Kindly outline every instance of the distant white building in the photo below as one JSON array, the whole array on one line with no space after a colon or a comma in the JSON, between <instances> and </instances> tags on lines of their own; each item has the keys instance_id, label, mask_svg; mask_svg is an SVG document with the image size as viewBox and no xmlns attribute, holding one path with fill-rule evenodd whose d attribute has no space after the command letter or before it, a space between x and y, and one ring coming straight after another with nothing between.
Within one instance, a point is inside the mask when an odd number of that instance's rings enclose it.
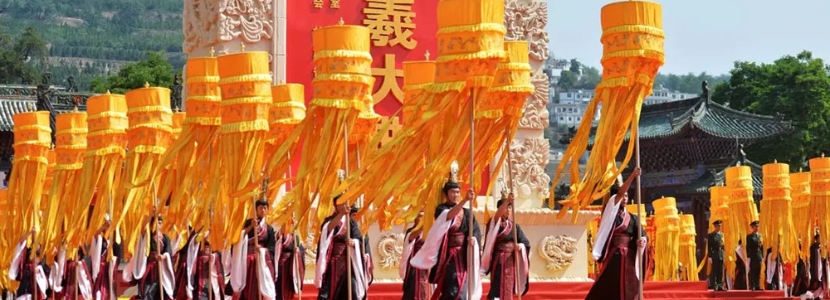
<instances>
[{"instance_id":1,"label":"distant white building","mask_svg":"<svg viewBox=\"0 0 830 300\"><path fill-rule=\"evenodd\" d=\"M698 97L698 94L682 93L668 90L661 86L653 90L651 95L647 96L644 100L644 105L648 105L665 103L669 102L678 101Z\"/></svg>"}]
</instances>

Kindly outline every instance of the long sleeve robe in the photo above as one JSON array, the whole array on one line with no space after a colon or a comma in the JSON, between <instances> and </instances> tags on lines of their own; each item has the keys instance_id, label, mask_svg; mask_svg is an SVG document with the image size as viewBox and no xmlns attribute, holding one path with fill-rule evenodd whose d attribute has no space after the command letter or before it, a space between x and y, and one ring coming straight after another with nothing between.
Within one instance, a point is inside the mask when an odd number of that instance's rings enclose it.
<instances>
[{"instance_id":1,"label":"long sleeve robe","mask_svg":"<svg viewBox=\"0 0 830 300\"><path fill-rule=\"evenodd\" d=\"M480 254L481 232L474 215L466 208L451 220L447 220L447 216L453 205L445 203L437 207L435 213L435 222L428 235L423 247L410 261L413 267L425 270L430 270L430 282L437 284L436 292L440 300L450 300L465 299L470 292L473 299L480 299L482 292L480 270ZM474 243L469 244L469 221L472 217ZM467 261L472 257L472 265ZM471 247L473 253L468 253Z\"/></svg>"},{"instance_id":2,"label":"long sleeve robe","mask_svg":"<svg viewBox=\"0 0 830 300\"><path fill-rule=\"evenodd\" d=\"M644 250L637 247L637 230L639 219L634 215L625 211L622 203L615 203L613 195L606 205L598 231L599 235L592 252L593 258L598 261L603 260L603 269L588 294L585 300L606 299L632 300L638 298L638 279L643 273L642 266ZM640 237L646 238L645 231L640 231Z\"/></svg>"},{"instance_id":3,"label":"long sleeve robe","mask_svg":"<svg viewBox=\"0 0 830 300\"><path fill-rule=\"evenodd\" d=\"M50 269L42 260L38 265L29 259L31 248L26 247L26 241L23 241L16 246L12 262L8 274L9 278L20 283L16 292L17 299L22 300L37 300L46 299L49 288L48 279Z\"/></svg>"},{"instance_id":4,"label":"long sleeve robe","mask_svg":"<svg viewBox=\"0 0 830 300\"><path fill-rule=\"evenodd\" d=\"M429 274L428 270L423 270L412 267L409 260L424 246L424 240L419 232L416 237L412 237L414 227L407 229L404 239L404 247L402 255L402 260L399 265L399 274L403 280L403 293L402 300L427 300L430 291Z\"/></svg>"},{"instance_id":5,"label":"long sleeve robe","mask_svg":"<svg viewBox=\"0 0 830 300\"><path fill-rule=\"evenodd\" d=\"M520 226L509 220L496 219L494 223L492 219L487 224L487 236L482 259L482 273L491 275L491 284L488 299L512 300L515 293L518 292L525 296L529 287L529 261L528 254L530 250L530 242L523 232ZM514 234L519 244L514 246ZM518 267L516 263L516 252L519 256ZM519 246L519 252L514 251L515 246ZM518 288L516 285L517 281L516 276L518 276Z\"/></svg>"},{"instance_id":6,"label":"long sleeve robe","mask_svg":"<svg viewBox=\"0 0 830 300\"><path fill-rule=\"evenodd\" d=\"M261 295L264 300L274 299L276 295L274 283L275 271L273 262L276 249L276 231L262 219L258 221L258 235L256 239L256 244L260 249L254 249L254 230L249 231L233 248L231 283L234 293L238 295L240 300L258 300ZM243 228L247 228L253 220L244 221Z\"/></svg>"},{"instance_id":7,"label":"long sleeve robe","mask_svg":"<svg viewBox=\"0 0 830 300\"><path fill-rule=\"evenodd\" d=\"M136 250L134 255L122 273L123 280L130 283L138 286L138 295L139 299L148 300L158 300L161 295L159 288L160 281L164 299L172 299L176 296L174 295L175 281L171 257L172 252L170 239L167 235L163 235L161 249L157 250L158 246L155 237L155 232L149 235L142 233L136 245ZM161 254L162 259L161 263L154 258L157 253ZM149 252L146 246L149 244ZM158 277L161 272L161 278Z\"/></svg>"},{"instance_id":8,"label":"long sleeve robe","mask_svg":"<svg viewBox=\"0 0 830 300\"><path fill-rule=\"evenodd\" d=\"M317 261L315 279L315 284L318 289L318 300L348 299L347 288L347 274L348 260L347 256L348 238L355 243L350 250L352 296L351 300L360 300L365 299L368 286L363 260L364 251L362 235L358 223L348 217L349 226L348 237L345 224L347 216L341 216L341 224L333 229L329 226L333 217L329 217L324 220L321 230L321 236L317 245Z\"/></svg>"},{"instance_id":9,"label":"long sleeve robe","mask_svg":"<svg viewBox=\"0 0 830 300\"><path fill-rule=\"evenodd\" d=\"M302 290L303 282L305 275L305 263L304 259L305 251L301 244L296 241L294 234L284 234L277 238L278 242L275 262L276 278L276 299L284 300L293 299Z\"/></svg>"}]
</instances>

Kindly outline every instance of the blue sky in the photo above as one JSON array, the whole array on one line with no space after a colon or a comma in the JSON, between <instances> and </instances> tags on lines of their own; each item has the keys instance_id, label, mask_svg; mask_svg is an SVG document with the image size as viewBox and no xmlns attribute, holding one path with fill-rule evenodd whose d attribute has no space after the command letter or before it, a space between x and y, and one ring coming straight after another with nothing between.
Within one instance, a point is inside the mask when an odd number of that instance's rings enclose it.
<instances>
[{"instance_id":1,"label":"blue sky","mask_svg":"<svg viewBox=\"0 0 830 300\"><path fill-rule=\"evenodd\" d=\"M815 57L820 57L830 62L830 0L662 0L663 14L664 29L666 33L666 63L660 70L664 73L706 72L712 74L728 73L736 60L762 62L771 62L785 55L794 55L803 50L810 50ZM548 2L550 46L557 58L576 58L586 64L599 67L602 50L599 38L601 34L600 19L600 8L613 0L543 0Z\"/></svg>"}]
</instances>

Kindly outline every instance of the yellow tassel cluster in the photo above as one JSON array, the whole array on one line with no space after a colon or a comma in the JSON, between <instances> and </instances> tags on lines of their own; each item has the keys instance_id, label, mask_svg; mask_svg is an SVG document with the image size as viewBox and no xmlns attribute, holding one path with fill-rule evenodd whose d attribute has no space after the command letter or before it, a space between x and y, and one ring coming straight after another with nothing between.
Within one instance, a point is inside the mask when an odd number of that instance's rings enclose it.
<instances>
[{"instance_id":1,"label":"yellow tassel cluster","mask_svg":"<svg viewBox=\"0 0 830 300\"><path fill-rule=\"evenodd\" d=\"M45 218L46 222L42 243L45 249L54 249L65 238L64 233L67 227L65 223L70 219L74 204L78 203L81 192L77 187L80 182L85 152L87 148L87 113L75 111L56 115L56 162L52 185L48 189L50 193Z\"/></svg>"},{"instance_id":2,"label":"yellow tassel cluster","mask_svg":"<svg viewBox=\"0 0 830 300\"><path fill-rule=\"evenodd\" d=\"M798 252L797 232L793 222L793 210L790 189L790 183L789 164L775 163L763 165L763 198L761 202L760 219L761 224L760 231L765 243L765 247L772 247L772 254L774 258L780 255L784 263L796 263L798 259Z\"/></svg>"},{"instance_id":3,"label":"yellow tassel cluster","mask_svg":"<svg viewBox=\"0 0 830 300\"><path fill-rule=\"evenodd\" d=\"M571 165L570 182L577 183L578 190L561 203L565 206L558 216L563 217L570 210L577 211L606 194L616 178L622 171L622 166L628 166L633 153L643 98L651 93L654 79L659 68L664 62L664 34L662 28L662 10L660 4L643 1L626 1L612 3L603 7L601 13L603 33L601 40L603 44L603 77L595 91L595 95L587 107L581 123L561 162L556 171L553 182L554 186L558 183L566 165ZM597 127L592 150L585 168L585 173L580 175L577 162L586 151L593 125L594 116L600 105L602 117ZM616 165L616 159L625 140L630 140L620 165ZM551 189L550 199L554 199L554 189ZM574 213L573 217L575 222L578 214Z\"/></svg>"},{"instance_id":4,"label":"yellow tassel cluster","mask_svg":"<svg viewBox=\"0 0 830 300\"><path fill-rule=\"evenodd\" d=\"M655 269L654 280L661 281L677 280L677 270L680 260L679 256L681 227L680 218L676 205L676 199L672 197L663 197L652 202L655 212L655 227L657 228L655 246Z\"/></svg>"},{"instance_id":5,"label":"yellow tassel cluster","mask_svg":"<svg viewBox=\"0 0 830 300\"><path fill-rule=\"evenodd\" d=\"M680 218L681 230L680 237L679 258L682 274L680 280L687 281L698 281L698 264L696 256L696 244L695 240L696 234L694 215L681 215Z\"/></svg>"},{"instance_id":6,"label":"yellow tassel cluster","mask_svg":"<svg viewBox=\"0 0 830 300\"><path fill-rule=\"evenodd\" d=\"M753 190L751 172L751 168L747 166L734 166L726 169L726 181L729 195L727 204L729 213L728 218L729 234L725 236L724 245L728 255L736 249L738 245L738 240L744 240L749 232L749 224L753 221L758 220L758 211L753 198ZM727 268L728 274L733 274L735 262L727 263ZM746 247L742 247L745 256L746 254ZM762 239L767 238L762 235Z\"/></svg>"},{"instance_id":7,"label":"yellow tassel cluster","mask_svg":"<svg viewBox=\"0 0 830 300\"><path fill-rule=\"evenodd\" d=\"M806 261L809 259L809 249L812 242L814 226L811 221L810 202L811 195L810 190L811 173L807 172L790 173L790 178L792 189L793 207L792 218L794 222L795 234L798 239L800 251L799 251L800 257Z\"/></svg>"},{"instance_id":8,"label":"yellow tassel cluster","mask_svg":"<svg viewBox=\"0 0 830 300\"><path fill-rule=\"evenodd\" d=\"M808 220L812 225L815 224L821 237L822 247L821 246L822 257L827 257L827 245L830 245L828 236L830 236L830 222L826 221L830 219L830 158L826 158L823 154L820 158L814 158L809 160L811 178L810 185L811 200L809 209L811 214ZM805 246L812 244L812 237L811 237Z\"/></svg>"}]
</instances>

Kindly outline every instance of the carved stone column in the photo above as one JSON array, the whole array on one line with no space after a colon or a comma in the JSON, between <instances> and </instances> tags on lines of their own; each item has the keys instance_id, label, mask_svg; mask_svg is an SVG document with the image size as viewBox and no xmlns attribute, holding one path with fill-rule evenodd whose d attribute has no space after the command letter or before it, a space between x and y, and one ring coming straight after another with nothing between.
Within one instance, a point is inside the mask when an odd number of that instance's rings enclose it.
<instances>
[{"instance_id":1,"label":"carved stone column","mask_svg":"<svg viewBox=\"0 0 830 300\"><path fill-rule=\"evenodd\" d=\"M243 43L246 51L265 51L271 54L269 57L274 84L285 79L286 4L288 0L185 0L183 12L183 33L184 37L183 50L189 57L200 57L209 56L212 47L217 55L239 52ZM187 91L182 91L184 99Z\"/></svg>"},{"instance_id":2,"label":"carved stone column","mask_svg":"<svg viewBox=\"0 0 830 300\"><path fill-rule=\"evenodd\" d=\"M509 170L513 176L517 199L515 205L517 210L541 207L542 200L548 197L550 187L550 178L544 171L549 161L549 141L543 137L544 131L549 125L549 114L547 107L549 94L548 77L543 71L543 66L549 55L548 46L549 38L545 29L548 17L547 3L540 0L507 0L505 4L505 26L507 30L505 40L523 40L528 42L529 46L530 63L532 70L532 82L535 88L535 93L529 96L524 107L524 114L517 133L510 146L512 158L512 169ZM503 173L493 178L503 178L505 183L509 182L508 175ZM508 166L504 165L503 169L508 171Z\"/></svg>"}]
</instances>

